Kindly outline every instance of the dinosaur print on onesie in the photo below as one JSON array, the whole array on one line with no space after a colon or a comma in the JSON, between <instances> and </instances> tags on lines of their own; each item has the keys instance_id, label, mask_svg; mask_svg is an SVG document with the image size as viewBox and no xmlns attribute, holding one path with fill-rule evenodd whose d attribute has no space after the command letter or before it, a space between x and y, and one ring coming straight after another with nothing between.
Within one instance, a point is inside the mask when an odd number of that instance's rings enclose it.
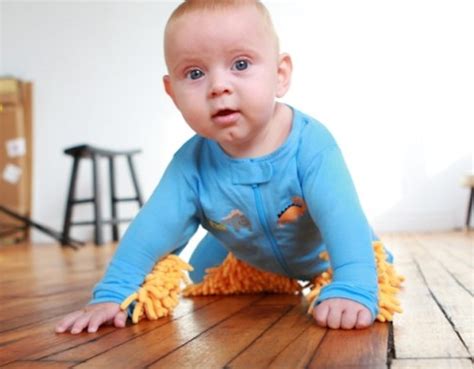
<instances>
[{"instance_id":1,"label":"dinosaur print on onesie","mask_svg":"<svg viewBox=\"0 0 474 369\"><path fill-rule=\"evenodd\" d=\"M282 211L278 215L278 224L280 228L287 224L294 223L301 217L305 214L306 210L306 205L304 201L301 197L292 197L292 203L289 205Z\"/></svg>"},{"instance_id":2,"label":"dinosaur print on onesie","mask_svg":"<svg viewBox=\"0 0 474 369\"><path fill-rule=\"evenodd\" d=\"M236 209L233 209L227 216L223 218L221 222L226 225L234 228L235 231L238 232L243 228L247 228L251 232L252 228L251 224L248 219L240 210Z\"/></svg>"},{"instance_id":3,"label":"dinosaur print on onesie","mask_svg":"<svg viewBox=\"0 0 474 369\"><path fill-rule=\"evenodd\" d=\"M251 224L247 217L238 209L234 209L226 216L219 222L214 221L210 219L207 219L208 224L214 229L220 231L228 231L230 226L234 231L239 232L241 229L246 228L250 231L252 230Z\"/></svg>"}]
</instances>

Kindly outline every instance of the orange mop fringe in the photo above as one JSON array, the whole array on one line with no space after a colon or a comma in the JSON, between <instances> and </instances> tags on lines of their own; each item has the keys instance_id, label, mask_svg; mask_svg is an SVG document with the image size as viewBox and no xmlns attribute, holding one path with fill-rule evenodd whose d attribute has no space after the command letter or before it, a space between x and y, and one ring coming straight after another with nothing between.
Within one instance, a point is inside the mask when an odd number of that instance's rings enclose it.
<instances>
[{"instance_id":1,"label":"orange mop fringe","mask_svg":"<svg viewBox=\"0 0 474 369\"><path fill-rule=\"evenodd\" d=\"M187 297L194 296L265 293L301 294L303 288L297 280L258 269L236 258L233 254L229 253L221 265L217 267L206 269L207 273L202 282L198 284L191 284L186 272L192 270L191 266L175 255L169 255L159 260L153 269L146 277L144 282L138 291L130 295L121 305L121 310L125 310L134 302L132 320L135 324L144 318L154 320L169 315L177 305L180 293ZM381 322L392 321L394 313L402 313L399 300L396 296L405 278L397 274L392 264L386 262L386 255L383 245L380 241L374 241L373 245L375 254L378 277L379 291L379 313L376 319ZM311 313L322 288L331 282L333 273L331 267L328 270L315 277L309 286L311 291L305 296L309 303L308 313ZM329 259L326 252L321 254L321 258ZM182 281L186 286L182 291Z\"/></svg>"},{"instance_id":2,"label":"orange mop fringe","mask_svg":"<svg viewBox=\"0 0 474 369\"><path fill-rule=\"evenodd\" d=\"M132 294L121 303L120 308L125 311L132 303L136 303L133 309L132 319L133 323L138 323L141 319L145 317L150 320L154 320L169 315L179 303L179 294L181 290L181 282L190 284L189 278L185 272L193 270L191 266L175 255L167 255L156 263L152 271L146 277L144 282L137 292Z\"/></svg>"},{"instance_id":3,"label":"orange mop fringe","mask_svg":"<svg viewBox=\"0 0 474 369\"><path fill-rule=\"evenodd\" d=\"M184 296L220 295L239 294L250 294L267 292L276 293L296 294L301 291L301 287L297 280L273 273L260 270L238 259L230 252L221 265L217 267L206 269L207 273L202 283L190 285L183 292Z\"/></svg>"}]
</instances>

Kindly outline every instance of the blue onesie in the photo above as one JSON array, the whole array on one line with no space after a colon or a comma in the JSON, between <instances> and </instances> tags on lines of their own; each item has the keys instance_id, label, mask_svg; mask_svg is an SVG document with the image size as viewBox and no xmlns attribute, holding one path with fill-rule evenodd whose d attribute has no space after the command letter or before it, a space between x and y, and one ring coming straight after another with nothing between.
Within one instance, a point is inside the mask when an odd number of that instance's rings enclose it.
<instances>
[{"instance_id":1,"label":"blue onesie","mask_svg":"<svg viewBox=\"0 0 474 369\"><path fill-rule=\"evenodd\" d=\"M354 186L340 150L332 135L322 124L294 108L291 132L283 145L270 154L252 159L238 159L228 156L217 143L196 135L187 142L177 151L154 192L127 230L101 282L96 285L91 303L108 302L120 302L137 290L158 259L168 253L178 252L184 247L199 225L208 230L208 234L198 246L190 261L197 271L192 277L201 279L205 268L220 263L229 250L238 258L258 268L301 280L309 280L328 268L328 262L318 258L321 252L327 250L334 273L333 282L322 290L317 302L336 297L351 299L364 305L370 310L374 320L378 312L377 279L372 243L375 238L360 205Z\"/></svg>"}]
</instances>

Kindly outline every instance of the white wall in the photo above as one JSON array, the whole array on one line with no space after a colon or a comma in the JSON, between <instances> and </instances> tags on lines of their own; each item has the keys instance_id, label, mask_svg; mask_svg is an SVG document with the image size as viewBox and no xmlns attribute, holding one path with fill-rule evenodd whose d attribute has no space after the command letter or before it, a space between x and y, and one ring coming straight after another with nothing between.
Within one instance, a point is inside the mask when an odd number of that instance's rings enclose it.
<instances>
[{"instance_id":1,"label":"white wall","mask_svg":"<svg viewBox=\"0 0 474 369\"><path fill-rule=\"evenodd\" d=\"M331 129L343 149L368 216L377 230L447 229L462 225L468 193L458 185L462 175L472 169L474 79L472 43L474 28L471 18L473 8L471 0L406 0L387 2L372 0L327 2L328 1L265 1L273 15L281 39L282 49L291 53L294 61L294 76L291 91L283 100L319 119ZM0 50L3 55L3 73L35 81L34 218L56 228L61 228L71 161L61 152L65 147L84 142L114 148L141 147L145 152L136 160L145 195L149 196L174 151L192 134L162 89L161 78L165 71L162 52L163 25L177 1L133 2L26 2L4 1L2 5L3 16L0 31L4 34ZM80 193L87 194L89 170L81 173ZM91 237L91 230L75 228L74 235L84 238ZM124 196L130 188L124 170L120 188ZM85 207L76 212L78 218L87 218L91 210ZM122 213L134 213L135 207L122 207ZM47 240L35 233L35 240Z\"/></svg>"}]
</instances>

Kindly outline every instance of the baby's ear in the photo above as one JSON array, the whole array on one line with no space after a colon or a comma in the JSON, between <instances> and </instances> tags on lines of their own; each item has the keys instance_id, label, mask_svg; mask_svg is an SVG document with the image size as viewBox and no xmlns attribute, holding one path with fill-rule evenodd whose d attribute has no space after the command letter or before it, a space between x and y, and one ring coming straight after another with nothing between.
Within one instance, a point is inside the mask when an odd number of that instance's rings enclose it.
<instances>
[{"instance_id":1,"label":"baby's ear","mask_svg":"<svg viewBox=\"0 0 474 369\"><path fill-rule=\"evenodd\" d=\"M165 75L164 77L163 75L163 80L164 86L166 93L170 96L174 103L175 101L175 97L171 82L170 77L169 75Z\"/></svg>"},{"instance_id":2,"label":"baby's ear","mask_svg":"<svg viewBox=\"0 0 474 369\"><path fill-rule=\"evenodd\" d=\"M278 83L276 93L276 97L280 98L284 96L288 90L290 85L292 72L292 61L290 55L286 53L279 54L277 74L278 76Z\"/></svg>"}]
</instances>

